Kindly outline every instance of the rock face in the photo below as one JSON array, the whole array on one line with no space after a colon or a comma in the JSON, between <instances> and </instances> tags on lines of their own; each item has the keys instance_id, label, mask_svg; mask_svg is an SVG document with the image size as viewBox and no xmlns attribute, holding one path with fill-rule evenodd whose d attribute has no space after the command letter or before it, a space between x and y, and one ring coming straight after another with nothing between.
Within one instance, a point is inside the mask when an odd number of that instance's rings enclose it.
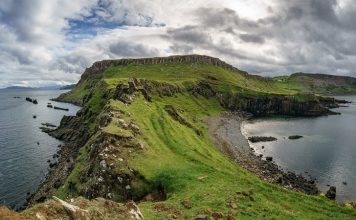
<instances>
[{"instance_id":1,"label":"rock face","mask_svg":"<svg viewBox=\"0 0 356 220\"><path fill-rule=\"evenodd\" d=\"M89 136L88 132L83 125L82 118L78 116L65 116L62 118L59 128L53 129L47 127L49 124L44 123L45 127L41 127L42 131L43 131L54 137L67 143L63 147L62 145L56 157L58 158L58 162L53 162L52 164L49 160L49 165L51 169L46 180L40 185L38 190L32 195L27 199L27 206L31 206L37 203L42 202L53 195L57 188L61 186L69 174L73 167L74 159L77 157L80 147L84 146L85 142L88 140ZM78 114L80 115L80 111Z\"/></svg>"},{"instance_id":2,"label":"rock face","mask_svg":"<svg viewBox=\"0 0 356 220\"><path fill-rule=\"evenodd\" d=\"M226 95L220 95L220 103L226 108L233 111L237 111L241 110L252 113L255 115L269 115L273 114L278 115L303 116L320 116L325 115L336 114L329 110L328 105L335 104L335 99L331 98L323 98L322 102L319 98L313 95L303 95L299 97L288 95L275 95L247 96L224 94Z\"/></svg>"},{"instance_id":3,"label":"rock face","mask_svg":"<svg viewBox=\"0 0 356 220\"><path fill-rule=\"evenodd\" d=\"M336 188L335 186L331 186L327 192L325 196L330 199L334 200L336 197Z\"/></svg>"},{"instance_id":4,"label":"rock face","mask_svg":"<svg viewBox=\"0 0 356 220\"><path fill-rule=\"evenodd\" d=\"M130 64L139 65L152 64L175 63L189 63L196 64L200 63L212 65L223 68L228 70L237 71L246 74L248 74L244 72L239 70L231 65L224 62L217 58L212 57L203 55L185 55L181 56L157 57L152 58L130 59L106 60L95 62L91 67L86 69L79 83L79 84L85 80L86 80L88 76L91 76L99 74L106 70L110 66L125 66Z\"/></svg>"}]
</instances>

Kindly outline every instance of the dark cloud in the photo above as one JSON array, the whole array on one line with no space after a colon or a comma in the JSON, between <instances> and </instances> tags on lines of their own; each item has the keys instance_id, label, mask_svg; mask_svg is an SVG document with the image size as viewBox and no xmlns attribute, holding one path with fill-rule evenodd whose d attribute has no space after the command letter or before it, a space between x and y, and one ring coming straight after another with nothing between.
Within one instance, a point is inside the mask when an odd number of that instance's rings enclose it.
<instances>
[{"instance_id":1,"label":"dark cloud","mask_svg":"<svg viewBox=\"0 0 356 220\"><path fill-rule=\"evenodd\" d=\"M113 57L143 57L154 56L158 54L158 50L154 49L151 49L146 46L145 45L131 42L120 41L112 44L109 46L109 50L113 55Z\"/></svg>"},{"instance_id":2,"label":"dark cloud","mask_svg":"<svg viewBox=\"0 0 356 220\"><path fill-rule=\"evenodd\" d=\"M252 43L263 44L265 41L263 37L257 35L249 34L240 34L239 36L241 40L243 40L245 42Z\"/></svg>"},{"instance_id":3,"label":"dark cloud","mask_svg":"<svg viewBox=\"0 0 356 220\"><path fill-rule=\"evenodd\" d=\"M254 73L267 75L286 74L293 72L313 72L354 75L356 67L356 3L344 0L315 0L291 1L277 0L257 1L252 5L246 3L246 12L244 7L228 8L227 5L234 6L233 0L222 0L221 5L212 0L182 2L178 1L144 0L80 0L76 1L66 0L57 1L37 0L5 0L0 2L0 87L17 80L22 83L37 82L49 82L54 79L72 83L78 79L83 70L97 60L127 57L143 57L176 54L200 53L218 57L244 70ZM265 13L259 14L261 8L265 7ZM245 1L239 1L237 5L244 4Z\"/></svg>"}]
</instances>

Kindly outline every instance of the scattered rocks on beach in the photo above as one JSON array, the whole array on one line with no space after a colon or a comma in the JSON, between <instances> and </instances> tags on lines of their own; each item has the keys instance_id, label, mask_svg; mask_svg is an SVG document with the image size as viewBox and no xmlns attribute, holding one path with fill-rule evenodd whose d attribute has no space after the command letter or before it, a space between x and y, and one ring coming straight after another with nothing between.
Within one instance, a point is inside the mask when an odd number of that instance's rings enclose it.
<instances>
[{"instance_id":1,"label":"scattered rocks on beach","mask_svg":"<svg viewBox=\"0 0 356 220\"><path fill-rule=\"evenodd\" d=\"M300 139L304 137L300 135L291 135L293 136L289 136L288 139L293 140Z\"/></svg>"},{"instance_id":2,"label":"scattered rocks on beach","mask_svg":"<svg viewBox=\"0 0 356 220\"><path fill-rule=\"evenodd\" d=\"M241 133L240 129L240 125L245 118L241 114L233 113L226 113L218 119L213 118L207 122L209 125L209 133L213 136L216 143L221 149L224 152L233 158L242 167L254 173L262 179L272 183L275 183L281 185L286 188L293 189L297 191L312 195L316 195L320 193L319 189L317 188L315 179L311 177L305 177L301 174L297 174L293 172L286 171L281 168L274 162L272 157L268 156L263 159L263 154L257 154L251 150L248 142ZM277 139L271 137L250 137L248 141L255 143L252 141L265 141L266 139L272 141ZM238 138L229 139L230 135L226 132L230 130L239 131L237 135Z\"/></svg>"},{"instance_id":3,"label":"scattered rocks on beach","mask_svg":"<svg viewBox=\"0 0 356 220\"><path fill-rule=\"evenodd\" d=\"M331 186L327 192L325 196L330 199L334 200L336 197L336 188L335 186Z\"/></svg>"},{"instance_id":4,"label":"scattered rocks on beach","mask_svg":"<svg viewBox=\"0 0 356 220\"><path fill-rule=\"evenodd\" d=\"M268 142L275 141L278 139L274 137L269 136L271 137L257 136L251 136L253 137L249 137L248 140L253 143L264 142Z\"/></svg>"}]
</instances>

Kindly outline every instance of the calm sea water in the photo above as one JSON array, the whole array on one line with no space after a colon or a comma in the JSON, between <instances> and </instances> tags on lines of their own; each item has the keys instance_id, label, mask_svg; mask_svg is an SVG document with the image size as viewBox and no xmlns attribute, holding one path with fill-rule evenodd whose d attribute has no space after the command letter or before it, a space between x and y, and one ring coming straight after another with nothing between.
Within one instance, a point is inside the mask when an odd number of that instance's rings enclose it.
<instances>
[{"instance_id":1,"label":"calm sea water","mask_svg":"<svg viewBox=\"0 0 356 220\"><path fill-rule=\"evenodd\" d=\"M342 201L356 201L356 100L356 96L337 97L354 102L347 107L335 109L343 115L339 115L313 118L272 118L256 119L246 122L242 125L242 129L245 136L273 136L279 139L275 142L259 143L252 145L258 154L262 153L265 156L272 156L274 161L283 168L317 178L319 188L326 193L329 184L337 187L337 200ZM291 135L303 135L304 138L297 140L289 140L287 137ZM261 146L265 146L263 150ZM343 182L347 182L346 186Z\"/></svg>"},{"instance_id":2,"label":"calm sea water","mask_svg":"<svg viewBox=\"0 0 356 220\"><path fill-rule=\"evenodd\" d=\"M63 115L75 115L80 108L69 104L59 103L48 100L57 96L64 91L52 90L47 91L29 90L0 90L0 204L4 204L8 206L20 207L25 201L27 192L33 193L48 172L49 167L47 161L49 159L53 160L52 157L58 150L57 146L62 143L42 132L39 128L41 124L46 122L58 125ZM68 112L51 109L46 107L48 102L61 107L70 108ZM38 99L38 106L24 100L26 96ZM19 96L21 99L14 99L13 96ZM36 119L32 118L34 114L38 117Z\"/></svg>"}]
</instances>

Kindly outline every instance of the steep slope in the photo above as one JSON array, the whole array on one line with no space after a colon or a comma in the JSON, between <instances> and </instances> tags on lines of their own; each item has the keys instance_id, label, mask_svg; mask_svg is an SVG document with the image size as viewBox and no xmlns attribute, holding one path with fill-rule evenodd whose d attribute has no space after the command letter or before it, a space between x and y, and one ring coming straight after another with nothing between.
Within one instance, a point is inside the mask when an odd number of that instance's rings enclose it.
<instances>
[{"instance_id":1,"label":"steep slope","mask_svg":"<svg viewBox=\"0 0 356 220\"><path fill-rule=\"evenodd\" d=\"M345 76L338 76L322 74L295 73L293 75L287 76L276 77L273 79L280 88L294 90L298 92L306 92L322 94L327 95L341 95L356 94L356 78Z\"/></svg>"},{"instance_id":2,"label":"steep slope","mask_svg":"<svg viewBox=\"0 0 356 220\"><path fill-rule=\"evenodd\" d=\"M141 210L146 219L165 219L169 218L192 219L198 216L212 216L216 218L252 218L256 219L269 218L289 219L293 218L336 219L352 219L356 217L355 210L339 206L335 203L319 195L310 196L265 182L239 166L216 148L208 134L208 127L203 121L211 116L216 116L227 110L252 112L257 115L274 114L313 116L332 114L329 108L338 105L336 99L310 95L298 94L294 91L281 88L270 80L249 75L215 58L204 56L193 55L161 58L104 61L98 62L86 70L76 88L70 92L61 96L59 100L80 104L84 106L77 116L63 119L59 128L48 133L69 142L62 150L67 152L54 172L51 179L41 186L38 194L33 196L30 204L48 199L53 194L65 200L81 196L91 199L101 197L118 202L126 202L132 199L138 201ZM27 216L31 214L33 208L24 212ZM81 142L73 142L79 138Z\"/></svg>"}]
</instances>

